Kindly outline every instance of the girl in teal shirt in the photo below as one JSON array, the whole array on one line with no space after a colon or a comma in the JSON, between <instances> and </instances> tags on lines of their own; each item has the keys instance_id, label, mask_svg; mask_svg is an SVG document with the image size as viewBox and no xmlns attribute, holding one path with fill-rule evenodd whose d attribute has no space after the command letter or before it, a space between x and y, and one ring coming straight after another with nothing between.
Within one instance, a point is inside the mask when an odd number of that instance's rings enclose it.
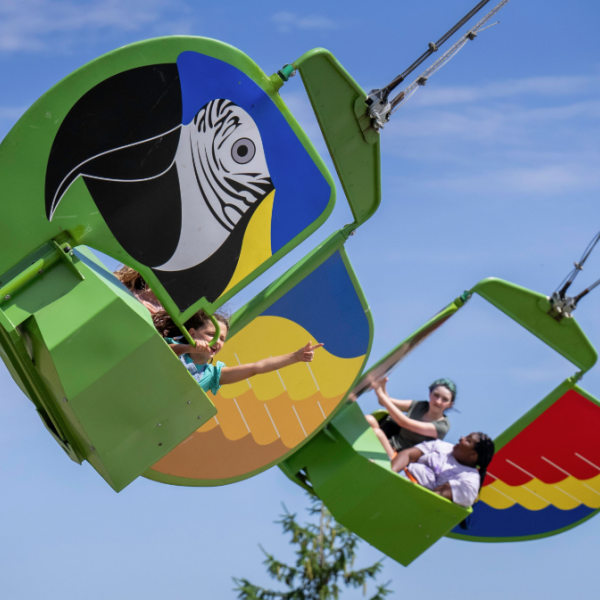
<instances>
[{"instance_id":1,"label":"girl in teal shirt","mask_svg":"<svg viewBox=\"0 0 600 600\"><path fill-rule=\"evenodd\" d=\"M191 317L184 325L196 343L194 346L170 337L180 331L166 311L162 310L153 316L155 326L181 361L205 392L211 391L215 396L222 384L232 384L259 374L268 373L299 362L313 362L315 348L323 347L322 343L314 345L309 342L302 348L289 354L263 359L257 362L227 367L221 360L212 365L214 358L223 347L228 333L229 322L223 315L215 314L215 318L220 322L220 337L212 347L208 346L216 332L214 324L204 312L200 311Z\"/></svg>"}]
</instances>

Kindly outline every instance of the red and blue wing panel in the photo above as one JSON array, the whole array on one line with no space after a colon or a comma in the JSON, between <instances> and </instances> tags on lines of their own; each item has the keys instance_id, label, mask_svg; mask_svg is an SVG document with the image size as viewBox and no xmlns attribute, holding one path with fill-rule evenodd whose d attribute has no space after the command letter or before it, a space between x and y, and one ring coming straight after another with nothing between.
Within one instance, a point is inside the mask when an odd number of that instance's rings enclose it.
<instances>
[{"instance_id":1,"label":"red and blue wing panel","mask_svg":"<svg viewBox=\"0 0 600 600\"><path fill-rule=\"evenodd\" d=\"M600 428L600 403L579 387L565 382L499 438L499 442L509 439L497 452L490 466L480 494L480 500L475 504L465 530L456 526L450 537L483 542L514 541L545 537L573 527L596 514L600 508L600 444L597 439Z\"/></svg>"}]
</instances>

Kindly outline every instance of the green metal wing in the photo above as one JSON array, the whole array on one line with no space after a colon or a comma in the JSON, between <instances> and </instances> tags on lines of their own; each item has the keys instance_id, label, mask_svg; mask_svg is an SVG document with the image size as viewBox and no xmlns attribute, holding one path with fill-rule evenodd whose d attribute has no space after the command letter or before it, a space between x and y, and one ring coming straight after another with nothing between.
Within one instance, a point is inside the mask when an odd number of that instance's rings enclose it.
<instances>
[{"instance_id":1,"label":"green metal wing","mask_svg":"<svg viewBox=\"0 0 600 600\"><path fill-rule=\"evenodd\" d=\"M598 354L574 318L567 318L557 319L551 316L551 306L548 298L541 294L503 280L495 278L489 278L481 281L470 292L476 293L495 306L550 347L579 368L584 373L594 366L598 358Z\"/></svg>"}]
</instances>

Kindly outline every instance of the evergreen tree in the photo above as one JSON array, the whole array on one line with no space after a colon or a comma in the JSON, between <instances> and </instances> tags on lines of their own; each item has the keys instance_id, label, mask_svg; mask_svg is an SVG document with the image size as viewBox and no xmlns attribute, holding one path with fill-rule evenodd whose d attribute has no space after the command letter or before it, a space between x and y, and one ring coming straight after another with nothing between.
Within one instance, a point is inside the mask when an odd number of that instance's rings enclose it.
<instances>
[{"instance_id":1,"label":"evergreen tree","mask_svg":"<svg viewBox=\"0 0 600 600\"><path fill-rule=\"evenodd\" d=\"M284 505L285 512L277 523L282 524L284 533L292 534L291 542L295 547L296 560L294 566L283 563L260 547L266 557L264 563L270 576L288 587L286 591L269 590L255 585L246 579L234 579L239 600L338 600L341 590L340 585L357 588L362 586L366 596L368 579L374 580L382 567L380 560L369 567L353 571L358 537L335 521L322 502L312 496L309 514L318 516L318 523L307 523L304 527L298 524L295 514L291 514ZM391 593L385 584L376 586L376 593L369 600L381 600Z\"/></svg>"}]
</instances>

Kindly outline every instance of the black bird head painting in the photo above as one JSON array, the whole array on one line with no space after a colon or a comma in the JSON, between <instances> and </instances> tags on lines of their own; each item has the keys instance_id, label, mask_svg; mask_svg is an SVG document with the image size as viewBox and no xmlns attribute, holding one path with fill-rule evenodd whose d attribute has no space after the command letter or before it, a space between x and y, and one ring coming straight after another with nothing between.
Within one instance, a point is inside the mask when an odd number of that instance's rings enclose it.
<instances>
[{"instance_id":1,"label":"black bird head painting","mask_svg":"<svg viewBox=\"0 0 600 600\"><path fill-rule=\"evenodd\" d=\"M124 70L91 87L68 111L54 138L46 170L45 187L46 218L52 222L68 203L69 191L75 182L82 180L108 229L127 254L138 264L149 268L182 313L202 298L212 303L267 261L288 251L292 240L301 241L331 209L333 194L330 179L315 159L316 153L301 140L278 104L250 76L228 62L194 51L180 52L176 62L152 64Z\"/></svg>"}]
</instances>

